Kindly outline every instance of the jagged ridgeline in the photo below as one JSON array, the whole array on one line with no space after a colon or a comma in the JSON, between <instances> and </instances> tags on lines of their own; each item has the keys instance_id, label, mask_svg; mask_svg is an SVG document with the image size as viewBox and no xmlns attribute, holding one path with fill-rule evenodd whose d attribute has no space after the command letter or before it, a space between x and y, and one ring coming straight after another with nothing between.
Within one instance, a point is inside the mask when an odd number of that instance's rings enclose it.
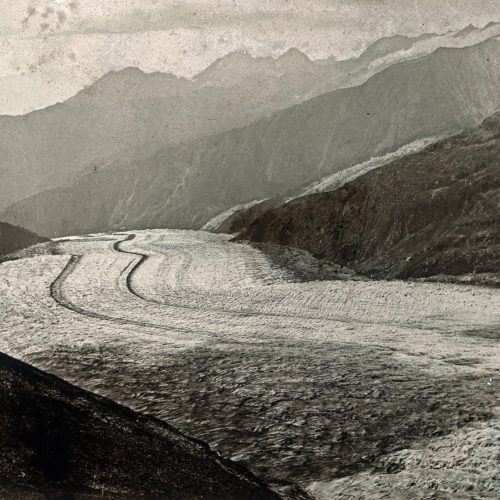
<instances>
[{"instance_id":1,"label":"jagged ridgeline","mask_svg":"<svg viewBox=\"0 0 500 500\"><path fill-rule=\"evenodd\" d=\"M106 159L95 162L82 174L66 180L65 185L36 194L6 208L0 218L49 236L129 228L167 227L174 228L199 228L215 215L237 204L276 195L291 195L312 182L375 156L384 155L420 138L453 134L476 124L496 111L500 98L500 41L492 39L473 46L459 49L441 49L421 58L395 64L373 76L360 86L336 90L279 111L246 125L199 138L184 137L176 144L147 141L126 151L112 151ZM138 124L132 116L123 126L125 130Z\"/></svg>"},{"instance_id":2,"label":"jagged ridgeline","mask_svg":"<svg viewBox=\"0 0 500 500\"><path fill-rule=\"evenodd\" d=\"M66 101L23 116L0 116L0 171L3 175L0 184L0 211L11 204L48 189L72 183L82 174L97 171L113 164L116 159L127 157L141 162L160 148L223 132L246 125L278 110L286 108L327 92L364 83L369 77L399 61L421 57L440 46L469 46L500 33L500 24L493 23L483 28L473 28L445 36L427 34L416 37L394 36L378 40L357 58L345 60L330 59L313 61L295 48L275 59L271 57L253 57L244 52L228 53L191 80L162 73L147 74L134 67L105 74L97 81Z\"/></svg>"}]
</instances>

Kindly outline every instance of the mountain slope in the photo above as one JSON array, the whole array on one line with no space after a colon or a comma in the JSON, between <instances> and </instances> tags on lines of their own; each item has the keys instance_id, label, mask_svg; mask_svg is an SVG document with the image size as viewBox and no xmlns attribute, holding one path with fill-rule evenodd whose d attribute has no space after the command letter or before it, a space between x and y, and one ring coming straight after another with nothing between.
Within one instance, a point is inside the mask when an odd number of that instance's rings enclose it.
<instances>
[{"instance_id":1,"label":"mountain slope","mask_svg":"<svg viewBox=\"0 0 500 500\"><path fill-rule=\"evenodd\" d=\"M463 49L440 49L427 57L394 65L374 76L361 86L332 92L279 112L244 127L198 140L163 148L140 159L128 157L111 162L107 168L87 174L69 186L44 192L9 207L0 218L50 236L127 228L167 227L174 228L199 228L213 216L238 204L277 195L292 194L314 181L375 156L381 156L417 139L455 133L476 124L496 111L500 101L500 41L489 40L483 43Z\"/></svg>"},{"instance_id":2,"label":"mountain slope","mask_svg":"<svg viewBox=\"0 0 500 500\"><path fill-rule=\"evenodd\" d=\"M0 256L5 255L20 249L49 240L47 238L41 237L34 233L23 228L14 226L8 223L0 222Z\"/></svg>"},{"instance_id":3,"label":"mountain slope","mask_svg":"<svg viewBox=\"0 0 500 500\"><path fill-rule=\"evenodd\" d=\"M0 413L2 460L0 464L0 494L5 498L40 498L44 495L54 499L58 494L70 499L76 494L81 498L94 498L105 494L107 498L206 498L279 499L268 488L244 468L220 457L209 449L205 443L186 437L162 421L134 412L107 399L82 390L62 380L0 353Z\"/></svg>"},{"instance_id":4,"label":"mountain slope","mask_svg":"<svg viewBox=\"0 0 500 500\"><path fill-rule=\"evenodd\" d=\"M254 58L244 53L228 54L192 80L159 73L147 74L132 68L108 74L67 101L23 116L0 116L0 210L17 201L47 189L71 183L80 175L105 168L116 159L126 157L141 160L161 147L218 133L242 126L278 110L283 109L329 91L362 83L375 73L399 61L424 55L442 44L471 45L477 38L490 36L500 29L500 25L490 27L463 40L436 36L411 38L397 37L380 40L358 58L345 61L326 60L313 62L297 50L292 50L278 58Z\"/></svg>"},{"instance_id":5,"label":"mountain slope","mask_svg":"<svg viewBox=\"0 0 500 500\"><path fill-rule=\"evenodd\" d=\"M500 276L500 113L496 113L476 129L439 142L422 151L370 172L333 191L301 197L266 213L249 226L238 238L297 247L375 278L416 278L440 275L475 275L473 280L481 282L493 277L497 283Z\"/></svg>"},{"instance_id":6,"label":"mountain slope","mask_svg":"<svg viewBox=\"0 0 500 500\"><path fill-rule=\"evenodd\" d=\"M287 54L276 60L272 58L253 58L247 54L233 53L220 60L193 81L161 73L146 74L135 68L110 73L65 102L24 116L0 116L0 209L16 201L46 189L66 184L83 173L104 168L111 158L122 157L141 158L163 146L191 140L244 125L278 109L289 106L306 97L311 87L308 83L326 78L332 71L335 61L325 65L318 65L304 57L291 57ZM328 90L335 89L338 78L327 78ZM363 60L358 66L365 68L370 60Z\"/></svg>"}]
</instances>

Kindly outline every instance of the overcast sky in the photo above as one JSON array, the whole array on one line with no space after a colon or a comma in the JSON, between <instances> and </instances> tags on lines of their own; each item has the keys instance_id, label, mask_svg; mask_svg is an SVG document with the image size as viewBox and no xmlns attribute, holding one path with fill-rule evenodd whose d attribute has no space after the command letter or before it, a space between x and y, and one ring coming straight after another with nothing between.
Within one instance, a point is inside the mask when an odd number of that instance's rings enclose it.
<instances>
[{"instance_id":1,"label":"overcast sky","mask_svg":"<svg viewBox=\"0 0 500 500\"><path fill-rule=\"evenodd\" d=\"M297 47L314 59L330 57L347 58L358 54L369 44L381 37L397 34L416 35L429 32L440 33L461 28L471 23L481 28L490 21L500 21L499 0L138 0L0 0L0 114L18 114L65 99L109 71L135 65L146 72L161 71L188 77L193 76L224 54L236 50L246 50L255 56L271 55L275 57L292 47Z\"/></svg>"}]
</instances>

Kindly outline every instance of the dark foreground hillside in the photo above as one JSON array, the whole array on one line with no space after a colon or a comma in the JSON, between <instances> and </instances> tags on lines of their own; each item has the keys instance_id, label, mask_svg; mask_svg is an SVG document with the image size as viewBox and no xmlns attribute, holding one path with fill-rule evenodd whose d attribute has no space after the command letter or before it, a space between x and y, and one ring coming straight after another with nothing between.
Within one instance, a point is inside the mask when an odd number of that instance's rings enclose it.
<instances>
[{"instance_id":1,"label":"dark foreground hillside","mask_svg":"<svg viewBox=\"0 0 500 500\"><path fill-rule=\"evenodd\" d=\"M48 241L48 238L41 237L34 233L23 228L9 224L10 223L0 222L0 256L1 256L38 243Z\"/></svg>"},{"instance_id":2,"label":"dark foreground hillside","mask_svg":"<svg viewBox=\"0 0 500 500\"><path fill-rule=\"evenodd\" d=\"M162 421L136 413L107 399L82 390L62 380L0 353L0 448L2 452L0 462L0 498L9 498L95 498L136 498L144 496L151 498L198 498L271 499L280 498L245 469L211 452L206 444L183 435Z\"/></svg>"},{"instance_id":3,"label":"dark foreground hillside","mask_svg":"<svg viewBox=\"0 0 500 500\"><path fill-rule=\"evenodd\" d=\"M423 278L440 275L442 279L466 275L469 280L487 283L499 281L500 265L500 113L496 113L476 129L439 142L418 153L398 160L386 166L370 172L332 191L302 197L265 213L240 234L239 239L297 247L374 278Z\"/></svg>"}]
</instances>

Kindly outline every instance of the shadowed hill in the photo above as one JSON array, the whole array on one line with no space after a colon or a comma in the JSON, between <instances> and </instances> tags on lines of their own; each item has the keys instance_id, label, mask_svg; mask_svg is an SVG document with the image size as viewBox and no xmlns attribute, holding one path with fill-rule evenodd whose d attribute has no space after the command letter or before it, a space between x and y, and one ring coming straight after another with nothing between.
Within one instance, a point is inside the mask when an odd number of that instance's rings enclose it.
<instances>
[{"instance_id":1,"label":"shadowed hill","mask_svg":"<svg viewBox=\"0 0 500 500\"><path fill-rule=\"evenodd\" d=\"M238 238L297 247L375 278L415 278L442 275L460 276L472 273L471 280L479 282L498 281L500 266L500 113L496 113L476 129L436 143L417 153L370 172L332 191L302 197L267 212L250 225Z\"/></svg>"},{"instance_id":2,"label":"shadowed hill","mask_svg":"<svg viewBox=\"0 0 500 500\"><path fill-rule=\"evenodd\" d=\"M383 155L419 138L452 134L474 125L495 112L500 102L500 41L493 39L465 49L440 49L428 56L417 60L396 64L374 76L361 86L334 91L274 114L244 127L175 146L167 146L141 158L127 157L117 159L104 169L87 174L68 186L44 192L9 207L0 218L50 236L121 229L165 227L197 229L215 215L243 202L293 193L309 183L375 156Z\"/></svg>"},{"instance_id":3,"label":"shadowed hill","mask_svg":"<svg viewBox=\"0 0 500 500\"><path fill-rule=\"evenodd\" d=\"M4 222L0 222L0 256L5 255L23 248L49 240L47 238L41 237L34 233L23 228L12 225Z\"/></svg>"},{"instance_id":4,"label":"shadowed hill","mask_svg":"<svg viewBox=\"0 0 500 500\"><path fill-rule=\"evenodd\" d=\"M76 494L80 498L141 498L270 499L280 498L244 468L211 452L205 443L186 437L162 421L134 412L107 399L82 390L60 379L0 353L0 446L2 450L0 465L0 493L3 498L48 498L72 498Z\"/></svg>"}]
</instances>

